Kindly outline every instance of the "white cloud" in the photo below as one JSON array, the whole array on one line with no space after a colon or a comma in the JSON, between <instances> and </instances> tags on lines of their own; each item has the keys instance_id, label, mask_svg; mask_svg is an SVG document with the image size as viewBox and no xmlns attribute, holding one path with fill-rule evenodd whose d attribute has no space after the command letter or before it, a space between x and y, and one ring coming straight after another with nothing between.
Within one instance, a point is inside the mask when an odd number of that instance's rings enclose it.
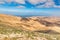
<instances>
[{"instance_id":1,"label":"white cloud","mask_svg":"<svg viewBox=\"0 0 60 40\"><path fill-rule=\"evenodd\" d=\"M54 8L60 8L60 6L58 6L54 5Z\"/></svg>"},{"instance_id":2,"label":"white cloud","mask_svg":"<svg viewBox=\"0 0 60 40\"><path fill-rule=\"evenodd\" d=\"M27 8L24 6L17 6L17 8Z\"/></svg>"},{"instance_id":3,"label":"white cloud","mask_svg":"<svg viewBox=\"0 0 60 40\"><path fill-rule=\"evenodd\" d=\"M29 0L30 3L35 5L41 3L46 2L46 3L42 5L36 6L38 8L47 8L54 7L55 4L53 0Z\"/></svg>"},{"instance_id":4,"label":"white cloud","mask_svg":"<svg viewBox=\"0 0 60 40\"><path fill-rule=\"evenodd\" d=\"M13 0L19 3L25 4L25 1L23 0Z\"/></svg>"},{"instance_id":5,"label":"white cloud","mask_svg":"<svg viewBox=\"0 0 60 40\"><path fill-rule=\"evenodd\" d=\"M0 2L5 2L3 1L10 2L14 1L20 3L25 4L25 1L23 0L0 0Z\"/></svg>"},{"instance_id":6,"label":"white cloud","mask_svg":"<svg viewBox=\"0 0 60 40\"><path fill-rule=\"evenodd\" d=\"M42 2L46 2L48 0L29 0L30 3L35 4Z\"/></svg>"},{"instance_id":7,"label":"white cloud","mask_svg":"<svg viewBox=\"0 0 60 40\"><path fill-rule=\"evenodd\" d=\"M45 5L45 7L53 7L55 5L53 1L54 0L48 0Z\"/></svg>"},{"instance_id":8,"label":"white cloud","mask_svg":"<svg viewBox=\"0 0 60 40\"><path fill-rule=\"evenodd\" d=\"M26 0L28 1L32 4L36 5L36 4L44 2L46 2L46 3L42 5L36 6L36 8L48 8L52 7L56 8L60 8L60 6L56 6L53 0ZM10 2L14 1L22 4L25 4L25 0L5 0L6 1L10 3ZM0 4L4 4L4 0L2 0L0 0ZM18 6L18 8L27 8L24 6Z\"/></svg>"},{"instance_id":9,"label":"white cloud","mask_svg":"<svg viewBox=\"0 0 60 40\"><path fill-rule=\"evenodd\" d=\"M4 0L0 0L0 3L4 2L2 1Z\"/></svg>"},{"instance_id":10,"label":"white cloud","mask_svg":"<svg viewBox=\"0 0 60 40\"><path fill-rule=\"evenodd\" d=\"M43 3L41 2L46 2L46 3L42 5L36 6L38 8L47 8L54 7L55 4L53 0L37 0L33 1L35 0L30 0L30 3L34 4Z\"/></svg>"},{"instance_id":11,"label":"white cloud","mask_svg":"<svg viewBox=\"0 0 60 40\"><path fill-rule=\"evenodd\" d=\"M4 0L7 2L12 2L14 0Z\"/></svg>"}]
</instances>

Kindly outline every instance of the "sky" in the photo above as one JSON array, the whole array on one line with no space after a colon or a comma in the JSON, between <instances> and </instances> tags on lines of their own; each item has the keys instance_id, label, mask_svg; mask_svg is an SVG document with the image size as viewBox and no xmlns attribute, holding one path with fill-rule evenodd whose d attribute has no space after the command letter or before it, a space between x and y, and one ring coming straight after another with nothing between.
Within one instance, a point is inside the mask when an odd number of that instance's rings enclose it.
<instances>
[{"instance_id":1,"label":"sky","mask_svg":"<svg viewBox=\"0 0 60 40\"><path fill-rule=\"evenodd\" d=\"M12 7L21 8L60 8L60 0L0 0L0 6L8 7Z\"/></svg>"},{"instance_id":2,"label":"sky","mask_svg":"<svg viewBox=\"0 0 60 40\"><path fill-rule=\"evenodd\" d=\"M47 16L51 15L56 16L54 15L59 16L60 16L60 0L0 0L0 13L7 14L11 15L9 14L14 15L42 15L44 16L49 15Z\"/></svg>"}]
</instances>

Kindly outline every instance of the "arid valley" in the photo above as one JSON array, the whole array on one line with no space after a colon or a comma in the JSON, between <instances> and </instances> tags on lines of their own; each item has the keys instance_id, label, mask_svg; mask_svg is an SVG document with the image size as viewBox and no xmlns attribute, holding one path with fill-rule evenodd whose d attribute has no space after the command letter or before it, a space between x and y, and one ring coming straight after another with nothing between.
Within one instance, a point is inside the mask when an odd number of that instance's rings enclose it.
<instances>
[{"instance_id":1,"label":"arid valley","mask_svg":"<svg viewBox=\"0 0 60 40\"><path fill-rule=\"evenodd\" d=\"M25 18L14 16L2 14L0 14L0 40L60 40L60 17L51 17L39 16L27 17Z\"/></svg>"}]
</instances>

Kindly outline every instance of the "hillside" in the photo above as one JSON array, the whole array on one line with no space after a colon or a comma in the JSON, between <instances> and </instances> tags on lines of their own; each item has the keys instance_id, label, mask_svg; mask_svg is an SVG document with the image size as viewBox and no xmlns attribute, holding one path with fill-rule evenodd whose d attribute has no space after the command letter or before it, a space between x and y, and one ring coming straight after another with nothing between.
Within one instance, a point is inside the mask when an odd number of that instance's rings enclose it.
<instances>
[{"instance_id":1,"label":"hillside","mask_svg":"<svg viewBox=\"0 0 60 40\"><path fill-rule=\"evenodd\" d=\"M0 24L8 25L18 29L22 28L22 30L26 30L35 31L45 31L46 30L47 31L52 30L58 32L60 32L59 29L60 31L60 18L54 17L31 17L27 18L29 17L26 18L18 17L7 15L0 14Z\"/></svg>"},{"instance_id":2,"label":"hillside","mask_svg":"<svg viewBox=\"0 0 60 40\"><path fill-rule=\"evenodd\" d=\"M10 37L14 38L12 40L14 40L14 39L17 40L18 39L18 40L27 40L28 39L28 40L55 40L56 39L56 40L60 40L59 37L60 37L60 17L43 17L43 16L40 16L40 17L26 17L27 18L17 17L17 16L11 16L11 15L0 14L0 37L1 37L1 34L4 38L3 40L5 39L7 39L7 40L11 40L11 38ZM29 37L30 39L26 38ZM9 36L7 36L7 33ZM22 36L22 39L20 38ZM14 36L12 36L13 34ZM16 38L18 36L18 38ZM8 39L7 37L9 37ZM54 34L54 35L53 34ZM18 36L19 35L19 36ZM51 38L52 37L52 38Z\"/></svg>"}]
</instances>

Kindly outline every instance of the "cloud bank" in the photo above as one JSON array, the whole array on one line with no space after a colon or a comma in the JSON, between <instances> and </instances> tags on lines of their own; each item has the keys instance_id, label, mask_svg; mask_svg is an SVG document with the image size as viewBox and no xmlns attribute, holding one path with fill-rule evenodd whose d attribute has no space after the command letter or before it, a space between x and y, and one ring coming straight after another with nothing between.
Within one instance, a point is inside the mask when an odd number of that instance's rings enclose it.
<instances>
[{"instance_id":1,"label":"cloud bank","mask_svg":"<svg viewBox=\"0 0 60 40\"><path fill-rule=\"evenodd\" d=\"M60 5L59 6L57 4L60 4L59 0L0 0L0 5L4 6L7 5L8 7L13 6L13 7L18 7L18 8L60 8ZM56 3L58 3L56 4ZM7 4L6 4L7 3ZM7 5L8 4L8 5ZM13 5L12 4L13 4Z\"/></svg>"}]
</instances>

